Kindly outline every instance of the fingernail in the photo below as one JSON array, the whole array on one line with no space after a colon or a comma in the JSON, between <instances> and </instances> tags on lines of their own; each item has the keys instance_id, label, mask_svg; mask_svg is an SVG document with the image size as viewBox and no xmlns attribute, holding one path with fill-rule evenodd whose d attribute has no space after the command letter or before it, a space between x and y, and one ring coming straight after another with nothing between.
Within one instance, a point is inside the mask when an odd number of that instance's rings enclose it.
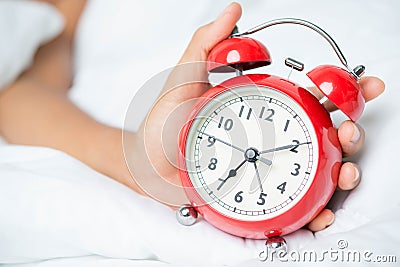
<instances>
[{"instance_id":1,"label":"fingernail","mask_svg":"<svg viewBox=\"0 0 400 267\"><path fill-rule=\"evenodd\" d=\"M360 138L361 134L359 129L356 124L353 124L354 129L353 136L352 136L350 141L354 143L358 142Z\"/></svg>"},{"instance_id":2,"label":"fingernail","mask_svg":"<svg viewBox=\"0 0 400 267\"><path fill-rule=\"evenodd\" d=\"M336 217L332 214L331 213L331 218L329 222L328 221L327 226L329 226L334 222L335 218Z\"/></svg>"},{"instance_id":3,"label":"fingernail","mask_svg":"<svg viewBox=\"0 0 400 267\"><path fill-rule=\"evenodd\" d=\"M359 183L358 182L358 181L360 178L360 174L358 168L353 165L354 170L355 174L355 176L352 182L353 182L353 184Z\"/></svg>"}]
</instances>

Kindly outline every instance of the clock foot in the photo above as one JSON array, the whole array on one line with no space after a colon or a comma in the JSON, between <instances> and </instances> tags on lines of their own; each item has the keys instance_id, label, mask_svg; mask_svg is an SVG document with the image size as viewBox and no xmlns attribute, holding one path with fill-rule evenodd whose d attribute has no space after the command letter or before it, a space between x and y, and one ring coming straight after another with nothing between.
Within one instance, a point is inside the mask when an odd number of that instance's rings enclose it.
<instances>
[{"instance_id":1,"label":"clock foot","mask_svg":"<svg viewBox=\"0 0 400 267\"><path fill-rule=\"evenodd\" d=\"M264 250L260 252L258 256L261 261L266 261L267 259L271 259L271 262L275 256L276 257L281 258L286 256L287 252L287 244L284 238L283 238L279 236L275 236L273 237L269 237L266 242L265 244L265 248Z\"/></svg>"},{"instance_id":2,"label":"clock foot","mask_svg":"<svg viewBox=\"0 0 400 267\"><path fill-rule=\"evenodd\" d=\"M198 215L197 211L190 205L188 204L184 204L176 211L176 215L177 221L181 224L186 226L190 226L194 224L196 222Z\"/></svg>"},{"instance_id":3,"label":"clock foot","mask_svg":"<svg viewBox=\"0 0 400 267\"><path fill-rule=\"evenodd\" d=\"M272 252L279 253L283 253L283 254L287 253L287 244L284 238L283 238L279 236L275 236L277 237L272 237L267 239L266 244L267 251Z\"/></svg>"}]
</instances>

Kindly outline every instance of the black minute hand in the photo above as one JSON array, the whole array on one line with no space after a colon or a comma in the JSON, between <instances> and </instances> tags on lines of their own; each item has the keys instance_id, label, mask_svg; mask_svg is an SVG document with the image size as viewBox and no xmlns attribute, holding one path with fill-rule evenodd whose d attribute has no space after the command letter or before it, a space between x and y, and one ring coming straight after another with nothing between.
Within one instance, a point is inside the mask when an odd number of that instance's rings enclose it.
<instances>
[{"instance_id":1,"label":"black minute hand","mask_svg":"<svg viewBox=\"0 0 400 267\"><path fill-rule=\"evenodd\" d=\"M215 140L220 142L235 149L244 153L245 151L245 150L227 142L216 137L206 133L199 130L197 130L198 132L207 136L210 137L214 138ZM261 157L258 158L258 159L265 164L270 166L272 163L272 161L268 159Z\"/></svg>"},{"instance_id":2,"label":"black minute hand","mask_svg":"<svg viewBox=\"0 0 400 267\"><path fill-rule=\"evenodd\" d=\"M289 149L300 146L300 145L309 144L312 142L303 142L303 143L287 145L279 147L266 150L259 152L259 154L264 154L273 152L278 151Z\"/></svg>"},{"instance_id":3,"label":"black minute hand","mask_svg":"<svg viewBox=\"0 0 400 267\"><path fill-rule=\"evenodd\" d=\"M211 137L220 142L224 144L233 148L242 152L245 152L245 150L238 147L234 145L224 141L214 136L208 134L204 132L202 132L198 130L197 130L198 132L210 137Z\"/></svg>"}]
</instances>

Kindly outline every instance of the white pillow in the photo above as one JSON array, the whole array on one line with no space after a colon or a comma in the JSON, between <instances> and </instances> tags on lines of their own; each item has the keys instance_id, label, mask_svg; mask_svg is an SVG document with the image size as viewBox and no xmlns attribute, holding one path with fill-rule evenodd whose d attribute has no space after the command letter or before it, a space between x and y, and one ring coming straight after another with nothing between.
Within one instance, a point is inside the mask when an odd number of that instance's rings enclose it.
<instances>
[{"instance_id":1,"label":"white pillow","mask_svg":"<svg viewBox=\"0 0 400 267\"><path fill-rule=\"evenodd\" d=\"M63 28L63 20L61 16L55 8L48 4L30 1L16 0L4 0L0 2L0 36L1 40L0 45L0 90L15 80L31 63L36 51L40 45L50 40L59 34Z\"/></svg>"}]
</instances>

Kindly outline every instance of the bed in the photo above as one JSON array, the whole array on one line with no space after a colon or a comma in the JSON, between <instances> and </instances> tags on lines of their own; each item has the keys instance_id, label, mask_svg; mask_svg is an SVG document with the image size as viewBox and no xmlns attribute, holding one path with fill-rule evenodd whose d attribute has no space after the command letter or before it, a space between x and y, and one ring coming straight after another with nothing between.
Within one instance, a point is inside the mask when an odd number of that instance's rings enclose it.
<instances>
[{"instance_id":1,"label":"bed","mask_svg":"<svg viewBox=\"0 0 400 267\"><path fill-rule=\"evenodd\" d=\"M189 228L176 223L174 212L157 202L138 195L122 185L98 173L62 152L47 148L11 145L2 141L0 147L0 265L32 267L59 266L237 266L272 266L284 264L283 260L261 261L258 257L264 246L264 241L248 240L228 235L201 221ZM244 30L267 20L282 17L297 17L315 22L334 36L352 65L363 64L367 67L366 75L380 76L386 83L386 92L375 101L368 103L360 123L366 129L367 137L365 148L353 158L363 169L362 184L350 193L337 192L331 204L336 214L335 223L325 230L314 234L304 228L285 237L292 252L299 253L313 251L320 256L326 251L336 252L356 251L363 255L360 260L363 265L377 265L385 260L400 261L400 235L398 229L400 222L399 174L397 156L400 146L397 134L400 130L400 112L398 108L400 79L396 67L400 59L399 2L394 0L377 1L345 0L327 2L286 0L257 2L241 1L244 12L239 27ZM90 0L79 26L75 47L75 79L69 95L77 105L99 121L118 127L122 127L126 110L135 93L149 78L176 63L195 29L213 19L230 1L170 1ZM0 53L2 64L0 70L12 70L6 78L0 78L3 86L11 81L28 65L37 46L54 36L62 26L62 21L52 8L42 5L33 5L28 1L18 1L19 7L11 10L4 0L0 5L0 21L1 51L12 45L12 52ZM272 55L273 65L257 71L272 73L286 77L289 71L284 66L284 59L288 56L307 62L306 69L325 63L339 64L334 54L321 38L309 31L293 26L283 26L259 33L255 36L267 46ZM293 79L304 86L312 85L303 73L295 73ZM341 258L327 258L321 261L324 265L335 265ZM338 112L332 115L338 124L345 118ZM300 260L299 266L309 266L307 260ZM342 264L352 264L351 260L342 260ZM15 14L7 18L1 14Z\"/></svg>"}]
</instances>

